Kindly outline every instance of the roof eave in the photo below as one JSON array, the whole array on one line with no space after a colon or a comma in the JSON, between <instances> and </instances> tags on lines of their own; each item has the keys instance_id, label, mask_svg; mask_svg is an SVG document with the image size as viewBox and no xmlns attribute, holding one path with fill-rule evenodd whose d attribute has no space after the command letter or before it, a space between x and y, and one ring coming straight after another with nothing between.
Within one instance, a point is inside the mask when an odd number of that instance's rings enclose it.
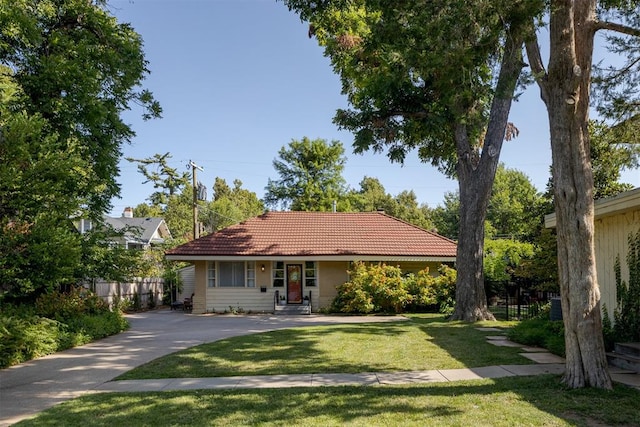
<instances>
[{"instance_id":1,"label":"roof eave","mask_svg":"<svg viewBox=\"0 0 640 427\"><path fill-rule=\"evenodd\" d=\"M398 262L455 262L457 256L437 255L430 256L414 255L270 255L266 256L262 255L191 255L166 254L165 256L167 260L178 261L235 261L263 260L292 261L290 260L308 261L375 261Z\"/></svg>"}]
</instances>

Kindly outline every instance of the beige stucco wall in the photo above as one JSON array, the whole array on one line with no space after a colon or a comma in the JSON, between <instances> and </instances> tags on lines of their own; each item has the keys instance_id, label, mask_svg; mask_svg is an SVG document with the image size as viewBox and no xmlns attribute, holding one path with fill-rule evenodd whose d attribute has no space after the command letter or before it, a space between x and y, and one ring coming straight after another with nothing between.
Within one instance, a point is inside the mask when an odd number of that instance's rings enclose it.
<instances>
[{"instance_id":1,"label":"beige stucco wall","mask_svg":"<svg viewBox=\"0 0 640 427\"><path fill-rule=\"evenodd\" d=\"M640 228L640 205L634 209L614 215L596 219L594 223L595 227L595 242L597 275L601 294L601 303L606 306L611 319L616 305L616 288L614 267L616 256L620 256L622 279L628 281L629 273L626 258L628 251L628 237L631 233L636 234Z\"/></svg>"},{"instance_id":2,"label":"beige stucco wall","mask_svg":"<svg viewBox=\"0 0 640 427\"><path fill-rule=\"evenodd\" d=\"M325 308L330 306L337 293L337 287L349 280L348 272L350 262L344 261L327 261L319 263L318 273L319 277L319 299L318 304L319 308Z\"/></svg>"}]
</instances>

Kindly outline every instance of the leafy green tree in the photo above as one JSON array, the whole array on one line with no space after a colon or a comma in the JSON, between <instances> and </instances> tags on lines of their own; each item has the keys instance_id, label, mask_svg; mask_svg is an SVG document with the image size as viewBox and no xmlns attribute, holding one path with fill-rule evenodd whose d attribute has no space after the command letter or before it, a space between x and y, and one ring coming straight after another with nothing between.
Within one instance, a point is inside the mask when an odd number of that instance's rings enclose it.
<instances>
[{"instance_id":1,"label":"leafy green tree","mask_svg":"<svg viewBox=\"0 0 640 427\"><path fill-rule=\"evenodd\" d=\"M360 190L357 191L353 190L349 193L351 207L356 211L363 212L368 212L381 210L389 215L403 220L414 225L427 229L434 228L430 220L430 209L425 205L419 205L415 193L411 190L407 190L403 191L394 197L386 192L383 186L377 178L364 177L360 184Z\"/></svg>"},{"instance_id":2,"label":"leafy green tree","mask_svg":"<svg viewBox=\"0 0 640 427\"><path fill-rule=\"evenodd\" d=\"M540 228L545 211L545 200L525 174L515 169L510 169L500 164L497 170L487 210L485 228L485 237L489 238L497 236L531 241ZM432 218L438 232L453 239L458 234L459 220L459 194L455 192L450 192L445 195L443 206L436 207L432 212Z\"/></svg>"},{"instance_id":3,"label":"leafy green tree","mask_svg":"<svg viewBox=\"0 0 640 427\"><path fill-rule=\"evenodd\" d=\"M517 281L524 279L519 273L521 264L526 260L531 260L535 253L535 248L534 244L508 239L485 240L485 250L484 275L487 282L495 284L502 284Z\"/></svg>"},{"instance_id":4,"label":"leafy green tree","mask_svg":"<svg viewBox=\"0 0 640 427\"><path fill-rule=\"evenodd\" d=\"M156 206L162 206L167 204L170 198L190 185L191 175L188 171L180 173L174 168L168 165L168 161L172 158L171 154L168 152L162 155L156 154L152 157L141 159L127 158L128 161L136 163L138 170L146 179L143 184L151 182L154 188L160 190L153 193L148 197L151 203Z\"/></svg>"},{"instance_id":5,"label":"leafy green tree","mask_svg":"<svg viewBox=\"0 0 640 427\"><path fill-rule=\"evenodd\" d=\"M0 271L0 280L5 298L31 302L39 295L83 279L81 263L88 249L73 226L71 218L86 214L97 222L108 209L111 198L120 191L116 179L121 145L129 140L134 132L120 119L120 113L136 101L146 109L149 117L158 115L160 110L148 91L136 92L147 72L140 37L127 25L118 24L107 12L104 3L75 0L48 1L0 0L0 167Z\"/></svg>"},{"instance_id":6,"label":"leafy green tree","mask_svg":"<svg viewBox=\"0 0 640 427\"><path fill-rule=\"evenodd\" d=\"M0 62L14 71L13 80L21 89L20 108L30 114L38 114L46 120L52 134L58 134L61 152L70 144L76 145L85 162L83 170L69 174L76 179L68 183L78 199L77 206L86 206L91 216L97 218L109 210L111 199L119 194L119 186L116 180L122 144L130 141L134 131L122 121L120 114L134 102L143 107L145 118L158 117L161 111L159 106L148 91L139 89L147 72L141 37L127 24L120 24L108 13L105 1L65 0L0 0Z\"/></svg>"},{"instance_id":7,"label":"leafy green tree","mask_svg":"<svg viewBox=\"0 0 640 427\"><path fill-rule=\"evenodd\" d=\"M359 184L360 186L360 190L353 190L350 192L351 204L355 211L362 212L371 212L381 210L388 212L395 211L395 205L396 203L392 195L388 194L381 182L377 178L365 176Z\"/></svg>"},{"instance_id":8,"label":"leafy green tree","mask_svg":"<svg viewBox=\"0 0 640 427\"><path fill-rule=\"evenodd\" d=\"M214 200L207 205L203 211L201 218L207 232L214 232L252 217L258 216L264 212L264 205L258 198L256 193L242 188L242 181L235 179L233 190L229 187L224 179L216 178L214 185Z\"/></svg>"},{"instance_id":9,"label":"leafy green tree","mask_svg":"<svg viewBox=\"0 0 640 427\"><path fill-rule=\"evenodd\" d=\"M344 201L346 193L345 182L342 173L346 159L343 145L338 141L333 141L329 144L326 140L320 139L311 140L305 136L301 141L292 140L288 147L282 147L279 151L279 159L273 160L273 165L280 178L276 180L269 179L266 189L265 202L268 206L273 208L280 207L297 211L332 211L333 202Z\"/></svg>"},{"instance_id":10,"label":"leafy green tree","mask_svg":"<svg viewBox=\"0 0 640 427\"><path fill-rule=\"evenodd\" d=\"M536 233L540 225L543 214L544 202L542 196L524 173L515 169L506 168L503 164L499 164L497 171L487 212L487 220L491 225L494 235L504 237L509 237L521 240L530 240Z\"/></svg>"},{"instance_id":11,"label":"leafy green tree","mask_svg":"<svg viewBox=\"0 0 640 427\"><path fill-rule=\"evenodd\" d=\"M320 2L308 0L285 0L286 4L311 23L310 32L315 35L342 81L343 90L353 110L338 110L335 120L338 125L355 133L355 152L370 150L377 152L386 150L391 161L402 161L410 151L417 149L419 157L458 179L460 199L460 232L458 238L458 280L455 311L452 318L470 321L494 318L487 307L484 291L482 258L485 215L503 141L517 135L516 129L508 123L508 114L522 67L522 45L528 17L541 12L544 1L470 1L392 2L377 0L358 0L341 2Z\"/></svg>"},{"instance_id":12,"label":"leafy green tree","mask_svg":"<svg viewBox=\"0 0 640 427\"><path fill-rule=\"evenodd\" d=\"M460 208L459 193L457 192L448 192L444 194L443 205L435 207L432 211L432 220L437 231L440 234L451 239L456 239L459 234L460 222Z\"/></svg>"},{"instance_id":13,"label":"leafy green tree","mask_svg":"<svg viewBox=\"0 0 640 427\"><path fill-rule=\"evenodd\" d=\"M626 0L580 1L557 0L549 2L549 61L547 66L543 63L538 35L535 31L532 16L530 31L526 41L528 61L548 112L550 130L558 244L558 270L565 328L566 370L564 381L571 388L590 386L609 389L613 386L608 371L602 332L602 323L594 253L593 204L595 193L592 166L590 161L589 112L592 101L597 101L599 112L619 126L625 127L634 125L640 99L640 92L631 89L640 85L640 22L640 2ZM621 63L607 62L594 66L593 61L595 34L605 32L605 48L625 56ZM592 83L597 88L593 99L591 91Z\"/></svg>"}]
</instances>

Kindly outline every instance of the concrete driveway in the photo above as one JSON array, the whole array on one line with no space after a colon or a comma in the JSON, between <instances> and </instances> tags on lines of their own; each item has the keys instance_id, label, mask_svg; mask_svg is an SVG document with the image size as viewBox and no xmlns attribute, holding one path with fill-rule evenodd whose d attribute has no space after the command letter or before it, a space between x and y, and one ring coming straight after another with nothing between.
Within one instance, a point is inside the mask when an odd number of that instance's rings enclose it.
<instances>
[{"instance_id":1,"label":"concrete driveway","mask_svg":"<svg viewBox=\"0 0 640 427\"><path fill-rule=\"evenodd\" d=\"M193 315L165 309L126 316L132 326L127 332L92 343L5 369L0 371L0 426L7 426L34 415L56 404L96 390L100 385L135 367L164 355L193 346L226 338L277 329L325 324L401 321L404 317L350 317L313 315L309 316L233 315Z\"/></svg>"}]
</instances>

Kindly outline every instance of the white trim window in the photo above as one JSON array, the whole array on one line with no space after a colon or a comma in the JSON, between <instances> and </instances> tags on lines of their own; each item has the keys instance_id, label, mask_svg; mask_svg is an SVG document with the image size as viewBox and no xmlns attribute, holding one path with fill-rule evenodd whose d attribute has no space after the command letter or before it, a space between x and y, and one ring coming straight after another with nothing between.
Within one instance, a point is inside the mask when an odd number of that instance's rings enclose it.
<instances>
[{"instance_id":1,"label":"white trim window","mask_svg":"<svg viewBox=\"0 0 640 427\"><path fill-rule=\"evenodd\" d=\"M285 265L283 261L274 261L271 268L272 274L272 287L284 287L285 283Z\"/></svg>"},{"instance_id":2,"label":"white trim window","mask_svg":"<svg viewBox=\"0 0 640 427\"><path fill-rule=\"evenodd\" d=\"M317 283L317 267L315 261L305 261L305 287L315 287Z\"/></svg>"},{"instance_id":3,"label":"white trim window","mask_svg":"<svg viewBox=\"0 0 640 427\"><path fill-rule=\"evenodd\" d=\"M216 286L216 262L214 261L208 261L207 264L207 285L210 289L211 288Z\"/></svg>"},{"instance_id":4,"label":"white trim window","mask_svg":"<svg viewBox=\"0 0 640 427\"><path fill-rule=\"evenodd\" d=\"M255 261L217 261L219 262L210 261L208 265L208 287L246 287L255 288L256 284Z\"/></svg>"}]
</instances>

